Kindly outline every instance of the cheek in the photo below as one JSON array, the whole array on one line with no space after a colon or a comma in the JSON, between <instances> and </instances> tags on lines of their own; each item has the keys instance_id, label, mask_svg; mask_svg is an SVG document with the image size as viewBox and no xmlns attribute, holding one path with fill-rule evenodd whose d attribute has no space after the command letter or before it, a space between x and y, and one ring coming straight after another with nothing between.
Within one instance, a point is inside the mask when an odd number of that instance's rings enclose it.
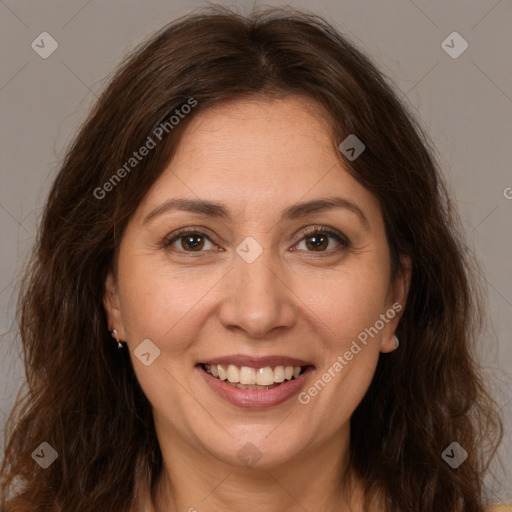
<instances>
[{"instance_id":1,"label":"cheek","mask_svg":"<svg viewBox=\"0 0 512 512\"><path fill-rule=\"evenodd\" d=\"M380 332L372 331L383 310L387 288L386 277L375 273L375 268L367 267L368 272L339 272L336 277L325 281L322 293L317 293L310 301L311 309L314 313L310 318L316 317L317 348L322 351L321 362L315 378L299 397L300 403L309 408L309 414L313 416L326 417L322 430L314 435L327 437L335 430L346 423L366 393L374 375L380 352Z\"/></svg>"},{"instance_id":2,"label":"cheek","mask_svg":"<svg viewBox=\"0 0 512 512\"><path fill-rule=\"evenodd\" d=\"M119 259L119 277L122 315L128 342L133 350L143 339L149 338L171 355L182 350L190 337L185 332L190 329L198 329L200 322L200 313L204 311L204 305L208 299L206 295L224 275L225 271L211 269L207 272L198 268L189 268L167 265L163 265L159 258L153 258L132 252L125 260Z\"/></svg>"},{"instance_id":3,"label":"cheek","mask_svg":"<svg viewBox=\"0 0 512 512\"><path fill-rule=\"evenodd\" d=\"M388 275L380 265L364 264L355 264L334 272L325 278L317 281L315 287L310 280L306 280L301 287L299 295L318 318L325 329L326 339L331 339L331 350L342 351L365 330L374 325L384 311L388 286Z\"/></svg>"},{"instance_id":4,"label":"cheek","mask_svg":"<svg viewBox=\"0 0 512 512\"><path fill-rule=\"evenodd\" d=\"M372 380L379 357L380 345L380 330L374 330L376 324L384 313L389 276L384 265L378 262L387 260L375 257L366 261L362 260L337 272L323 282L322 293L316 293L312 302L315 315L323 321L316 324L322 329L323 348L322 367L318 372L317 380L305 392L302 403L307 403L319 414L329 409L330 420L335 426L346 422L364 396Z\"/></svg>"}]
</instances>

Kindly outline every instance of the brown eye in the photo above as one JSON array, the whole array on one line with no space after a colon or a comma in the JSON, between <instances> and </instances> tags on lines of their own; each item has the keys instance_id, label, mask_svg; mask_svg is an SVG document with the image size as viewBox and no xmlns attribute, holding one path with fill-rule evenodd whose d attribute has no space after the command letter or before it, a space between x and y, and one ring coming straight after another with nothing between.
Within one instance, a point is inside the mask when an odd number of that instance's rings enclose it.
<instances>
[{"instance_id":1,"label":"brown eye","mask_svg":"<svg viewBox=\"0 0 512 512\"><path fill-rule=\"evenodd\" d=\"M321 251L325 249L329 244L329 237L322 233L321 234L310 235L304 238L310 242L306 241L306 246L312 250L317 251L317 250Z\"/></svg>"},{"instance_id":2,"label":"brown eye","mask_svg":"<svg viewBox=\"0 0 512 512\"><path fill-rule=\"evenodd\" d=\"M203 249L207 250L213 248L213 244L208 236L204 233L200 231L193 231L189 230L172 234L165 240L163 246L166 248L171 248L176 252L204 252ZM205 243L210 243L212 247L205 249Z\"/></svg>"},{"instance_id":3,"label":"brown eye","mask_svg":"<svg viewBox=\"0 0 512 512\"><path fill-rule=\"evenodd\" d=\"M202 235L198 234L189 234L191 235L181 236L181 244L182 248L186 250L199 251L203 248L204 244L204 240Z\"/></svg>"},{"instance_id":4,"label":"brown eye","mask_svg":"<svg viewBox=\"0 0 512 512\"><path fill-rule=\"evenodd\" d=\"M350 247L350 242L344 235L326 228L316 228L304 234L303 239L298 243L297 248L304 241L306 252L312 252L327 253L336 252ZM334 239L335 243L330 242ZM327 248L331 246L331 250Z\"/></svg>"}]
</instances>

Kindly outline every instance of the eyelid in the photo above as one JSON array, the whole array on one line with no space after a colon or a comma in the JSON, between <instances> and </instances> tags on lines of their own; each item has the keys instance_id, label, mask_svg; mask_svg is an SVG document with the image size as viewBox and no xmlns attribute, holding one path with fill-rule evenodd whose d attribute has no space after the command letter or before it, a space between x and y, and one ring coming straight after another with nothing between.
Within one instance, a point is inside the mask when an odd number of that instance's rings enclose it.
<instances>
[{"instance_id":1,"label":"eyelid","mask_svg":"<svg viewBox=\"0 0 512 512\"><path fill-rule=\"evenodd\" d=\"M165 248L170 245L178 238L187 234L199 234L204 236L214 243L212 239L214 237L208 229L197 226L185 226L187 227L180 228L174 231L170 234L165 237L162 244ZM198 252L204 252L203 250Z\"/></svg>"},{"instance_id":2,"label":"eyelid","mask_svg":"<svg viewBox=\"0 0 512 512\"><path fill-rule=\"evenodd\" d=\"M305 238L314 234L324 234L336 239L341 244L343 248L350 248L352 245L350 239L341 232L336 229L322 225L316 225L299 231L301 238L295 243L293 247L297 245ZM199 234L207 238L212 244L217 245L212 238L215 238L207 228L191 226L180 228L165 237L162 244L164 248L169 246L181 236L188 234ZM314 254L316 252L319 254L330 254L337 251L332 249L327 251L305 251ZM194 253L198 254L206 251L176 251L179 252L194 254Z\"/></svg>"},{"instance_id":3,"label":"eyelid","mask_svg":"<svg viewBox=\"0 0 512 512\"><path fill-rule=\"evenodd\" d=\"M338 230L328 226L320 225L316 225L305 230L301 232L301 237L299 243L304 238L313 234L325 234L338 239L341 244L346 247L351 247L351 242L349 238L345 234Z\"/></svg>"},{"instance_id":4,"label":"eyelid","mask_svg":"<svg viewBox=\"0 0 512 512\"><path fill-rule=\"evenodd\" d=\"M341 232L332 228L324 226L316 226L301 232L301 237L293 246L290 251L302 253L304 258L313 259L338 257L342 254L353 248L351 241ZM323 235L335 240L335 248L332 247L326 250L314 251L316 250L299 249L298 246L303 243L306 243L305 240L312 235ZM332 244L329 240L328 245Z\"/></svg>"}]
</instances>

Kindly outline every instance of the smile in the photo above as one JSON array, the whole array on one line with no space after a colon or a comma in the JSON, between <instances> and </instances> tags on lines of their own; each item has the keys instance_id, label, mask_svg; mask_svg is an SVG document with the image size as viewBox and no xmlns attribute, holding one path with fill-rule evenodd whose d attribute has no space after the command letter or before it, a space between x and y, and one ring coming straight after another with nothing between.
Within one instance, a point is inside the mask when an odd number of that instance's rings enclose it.
<instances>
[{"instance_id":1,"label":"smile","mask_svg":"<svg viewBox=\"0 0 512 512\"><path fill-rule=\"evenodd\" d=\"M196 369L212 391L220 398L240 408L260 409L276 406L289 401L298 394L314 371L314 366L297 360L280 361L276 358L256 361L238 358L237 364L213 361L196 364ZM280 362L289 364L277 364Z\"/></svg>"},{"instance_id":2,"label":"smile","mask_svg":"<svg viewBox=\"0 0 512 512\"><path fill-rule=\"evenodd\" d=\"M204 364L203 369L217 379L224 381L240 389L263 389L268 390L273 388L286 381L297 379L307 367L278 365L273 368L269 366L255 368L247 366L243 366L214 364Z\"/></svg>"}]
</instances>

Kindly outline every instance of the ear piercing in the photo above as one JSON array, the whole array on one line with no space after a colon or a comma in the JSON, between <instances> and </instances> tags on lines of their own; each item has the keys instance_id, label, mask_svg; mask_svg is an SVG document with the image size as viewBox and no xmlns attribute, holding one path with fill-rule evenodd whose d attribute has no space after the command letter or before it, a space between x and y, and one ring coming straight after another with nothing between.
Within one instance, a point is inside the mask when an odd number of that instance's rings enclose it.
<instances>
[{"instance_id":1,"label":"ear piercing","mask_svg":"<svg viewBox=\"0 0 512 512\"><path fill-rule=\"evenodd\" d=\"M393 336L396 347L397 349L399 346L399 341L398 337L394 334Z\"/></svg>"},{"instance_id":2,"label":"ear piercing","mask_svg":"<svg viewBox=\"0 0 512 512\"><path fill-rule=\"evenodd\" d=\"M115 329L114 328L111 332L111 334L114 338L118 344L118 349L120 349L122 348L122 344L117 337L117 330Z\"/></svg>"}]
</instances>

